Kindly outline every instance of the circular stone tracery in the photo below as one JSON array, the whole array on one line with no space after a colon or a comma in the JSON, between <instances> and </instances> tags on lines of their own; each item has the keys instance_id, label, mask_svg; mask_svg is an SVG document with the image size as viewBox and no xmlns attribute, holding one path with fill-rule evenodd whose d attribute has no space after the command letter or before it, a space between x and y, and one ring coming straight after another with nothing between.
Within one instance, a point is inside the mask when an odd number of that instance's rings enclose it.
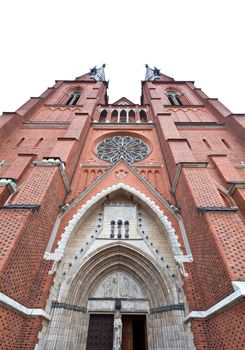
<instances>
[{"instance_id":1,"label":"circular stone tracery","mask_svg":"<svg viewBox=\"0 0 245 350\"><path fill-rule=\"evenodd\" d=\"M113 163L117 162L119 159L123 159L130 163L136 162L146 158L149 153L149 149L146 143L139 139L134 137L128 136L117 136L113 137L107 138L101 142L97 145L96 152L97 156L101 158L102 160L107 161Z\"/></svg>"}]
</instances>

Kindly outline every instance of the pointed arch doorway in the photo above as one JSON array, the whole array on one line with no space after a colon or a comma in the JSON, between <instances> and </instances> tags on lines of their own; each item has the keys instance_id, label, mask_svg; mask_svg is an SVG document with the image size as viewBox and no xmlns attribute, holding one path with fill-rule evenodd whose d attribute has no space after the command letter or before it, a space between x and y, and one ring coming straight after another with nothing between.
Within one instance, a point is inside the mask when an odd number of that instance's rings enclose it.
<instances>
[{"instance_id":1,"label":"pointed arch doorway","mask_svg":"<svg viewBox=\"0 0 245 350\"><path fill-rule=\"evenodd\" d=\"M54 288L51 301L56 297L57 302L52 302L51 315L51 320L44 334L43 340L38 349L52 350L57 349L103 350L102 343L105 350L109 348L115 350L131 350L140 346L148 350L166 349L174 345L176 350L193 350L191 331L184 324L185 310L185 299L184 294L181 290L181 280L174 257L174 251L169 240L169 225L164 218L158 217L154 211L140 196L135 197L121 185L108 195L105 191L96 203L86 208L86 215L76 214L74 219L69 224L70 235L67 245L62 245L67 237L62 238L60 245L64 251L64 256L57 270L55 282L58 294ZM108 331L99 328L104 326L108 322ZM116 307L116 301L120 301L120 308ZM113 337L113 348L110 347ZM138 343L143 339L147 339L142 343Z\"/></svg>"},{"instance_id":2,"label":"pointed arch doorway","mask_svg":"<svg viewBox=\"0 0 245 350\"><path fill-rule=\"evenodd\" d=\"M131 271L121 262L117 264L118 270L110 274L100 282L92 297L88 301L88 310L90 313L89 326L86 350L108 350L113 348L115 350L127 350L140 349L145 350L149 347L147 345L146 316L149 312L149 300L143 293L139 284L137 271Z\"/></svg>"},{"instance_id":3,"label":"pointed arch doorway","mask_svg":"<svg viewBox=\"0 0 245 350\"><path fill-rule=\"evenodd\" d=\"M91 314L90 317L88 333L87 341L86 350L113 350L114 320L114 316L110 314ZM128 314L124 314L121 316L122 322L122 335L121 350L147 350L148 348L147 334L146 315L138 314L140 315L134 314L132 315Z\"/></svg>"}]
</instances>

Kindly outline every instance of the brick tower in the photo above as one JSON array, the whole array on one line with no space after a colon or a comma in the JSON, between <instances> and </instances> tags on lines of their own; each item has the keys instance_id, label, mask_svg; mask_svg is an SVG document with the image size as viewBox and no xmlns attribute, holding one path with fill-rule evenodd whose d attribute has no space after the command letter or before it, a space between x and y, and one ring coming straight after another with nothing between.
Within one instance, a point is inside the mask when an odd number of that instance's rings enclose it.
<instances>
[{"instance_id":1,"label":"brick tower","mask_svg":"<svg viewBox=\"0 0 245 350\"><path fill-rule=\"evenodd\" d=\"M245 164L244 139L245 115L233 114L216 99L210 98L190 81L177 81L161 73L159 69L146 66L146 75L142 85L141 104L136 104L124 97L112 104L108 102L105 74L103 66L73 80L59 80L39 97L33 97L14 113L6 112L0 117L0 228L1 251L0 274L0 349L25 349L142 350L245 349L244 313L245 277L244 266Z\"/></svg>"}]
</instances>

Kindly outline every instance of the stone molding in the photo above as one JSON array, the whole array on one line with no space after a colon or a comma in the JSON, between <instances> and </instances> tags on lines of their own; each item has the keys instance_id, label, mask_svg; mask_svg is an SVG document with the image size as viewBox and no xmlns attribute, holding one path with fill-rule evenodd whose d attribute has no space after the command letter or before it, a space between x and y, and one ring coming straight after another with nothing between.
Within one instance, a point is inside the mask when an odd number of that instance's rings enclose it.
<instances>
[{"instance_id":1,"label":"stone molding","mask_svg":"<svg viewBox=\"0 0 245 350\"><path fill-rule=\"evenodd\" d=\"M9 179L1 178L0 181L0 187L5 186L7 186L9 189L11 193L12 193L16 192L17 188L17 185L15 180L13 179Z\"/></svg>"},{"instance_id":2,"label":"stone molding","mask_svg":"<svg viewBox=\"0 0 245 350\"><path fill-rule=\"evenodd\" d=\"M0 303L4 305L9 308L13 309L13 310L26 316L39 316L49 321L51 320L51 316L44 310L39 308L28 308L22 304L4 294L0 292Z\"/></svg>"},{"instance_id":3,"label":"stone molding","mask_svg":"<svg viewBox=\"0 0 245 350\"><path fill-rule=\"evenodd\" d=\"M70 188L69 184L65 171L65 164L62 160L58 159L50 158L46 158L40 161L34 161L33 164L35 166L40 166L51 167L58 166L60 170L61 175L63 180L66 191L69 193L71 189Z\"/></svg>"},{"instance_id":4,"label":"stone molding","mask_svg":"<svg viewBox=\"0 0 245 350\"><path fill-rule=\"evenodd\" d=\"M193 311L186 317L184 322L189 322L190 320L194 318L194 319L199 318L197 319L207 318L219 312L221 312L225 309L241 299L245 297L245 282L237 281L232 281L233 289L234 287L235 292L234 292L217 303L208 309L204 311Z\"/></svg>"},{"instance_id":5,"label":"stone molding","mask_svg":"<svg viewBox=\"0 0 245 350\"><path fill-rule=\"evenodd\" d=\"M69 310L85 313L87 312L87 308L83 307L70 304L63 303L55 301L53 302L52 303L52 309L57 308L68 310Z\"/></svg>"},{"instance_id":6,"label":"stone molding","mask_svg":"<svg viewBox=\"0 0 245 350\"><path fill-rule=\"evenodd\" d=\"M152 210L158 217L162 223L166 230L174 255L178 260L178 256L183 256L180 243L178 242L178 238L176 233L171 223L166 215L162 211L159 206L156 205L155 202L136 189L122 183L117 184L107 188L91 198L81 207L69 222L69 223L66 227L61 239L58 244L58 247L53 254L51 253L45 255L48 259L57 261L61 260L63 256L70 237L75 227L82 217L94 204L107 195L120 189L122 189L134 195L139 198L152 209Z\"/></svg>"},{"instance_id":7,"label":"stone molding","mask_svg":"<svg viewBox=\"0 0 245 350\"><path fill-rule=\"evenodd\" d=\"M183 311L185 310L185 306L184 303L178 303L180 304L176 304L166 305L156 308L150 310L150 313L153 314L157 313L168 312L178 310L183 310Z\"/></svg>"},{"instance_id":8,"label":"stone molding","mask_svg":"<svg viewBox=\"0 0 245 350\"><path fill-rule=\"evenodd\" d=\"M41 206L38 204L25 204L21 203L23 204L10 204L2 206L0 206L0 210L31 210L33 214L34 213L39 210Z\"/></svg>"},{"instance_id":9,"label":"stone molding","mask_svg":"<svg viewBox=\"0 0 245 350\"><path fill-rule=\"evenodd\" d=\"M108 176L108 173L112 172L119 162L124 163L131 171L162 204L165 208L167 210L177 219L185 248L186 254L184 255L180 247L176 233L167 217L160 208L148 197L143 193L132 187L123 183L118 183L118 184L108 188L99 193L86 202L86 204L81 207L69 222L65 230L59 243L63 240L68 240L70 235L78 220L74 221L79 214L79 220L89 208L98 201L107 195L119 189L123 189L139 198L150 207L153 211L155 210L160 219L164 217L167 224L165 228L170 230L177 243L179 250L178 254L174 253L175 259L180 265L183 272L184 270L183 262L192 262L193 259L185 228L184 223L178 209L174 206L169 204L131 165L121 160L116 163L106 171L98 178L75 200L58 216L52 232L50 238L46 251L43 259L59 261L63 256L59 257L60 253L56 254L50 252L58 230L62 218L73 208L78 204L80 200L86 196L104 177ZM67 231L70 224L73 225L68 233ZM168 234L170 241L170 246L173 246L171 239ZM55 252L59 252L59 246ZM62 249L64 253L64 248L62 248ZM170 229L171 226L172 232Z\"/></svg>"},{"instance_id":10,"label":"stone molding","mask_svg":"<svg viewBox=\"0 0 245 350\"><path fill-rule=\"evenodd\" d=\"M178 183L181 173L182 168L207 168L208 164L208 162L179 162L177 165L176 169L176 173L173 182L172 181L171 193L175 194L175 193Z\"/></svg>"}]
</instances>

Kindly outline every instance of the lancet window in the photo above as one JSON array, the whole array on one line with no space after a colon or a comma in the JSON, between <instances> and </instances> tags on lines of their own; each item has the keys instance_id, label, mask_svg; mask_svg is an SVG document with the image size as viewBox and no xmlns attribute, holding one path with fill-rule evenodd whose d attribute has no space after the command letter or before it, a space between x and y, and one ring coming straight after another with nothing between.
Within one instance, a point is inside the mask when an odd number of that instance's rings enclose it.
<instances>
[{"instance_id":1,"label":"lancet window","mask_svg":"<svg viewBox=\"0 0 245 350\"><path fill-rule=\"evenodd\" d=\"M147 122L147 116L145 111L144 110L140 110L140 121L143 122Z\"/></svg>"},{"instance_id":2,"label":"lancet window","mask_svg":"<svg viewBox=\"0 0 245 350\"><path fill-rule=\"evenodd\" d=\"M73 91L70 93L68 98L65 104L70 106L72 105L76 105L81 95L81 91L77 90L78 91Z\"/></svg>"},{"instance_id":3,"label":"lancet window","mask_svg":"<svg viewBox=\"0 0 245 350\"><path fill-rule=\"evenodd\" d=\"M104 110L100 113L99 122L103 122L102 123L106 121L107 113L107 112L108 111Z\"/></svg>"},{"instance_id":4,"label":"lancet window","mask_svg":"<svg viewBox=\"0 0 245 350\"><path fill-rule=\"evenodd\" d=\"M172 90L174 91L167 91L166 94L171 105L178 106L184 105L183 104L180 93L176 91Z\"/></svg>"}]
</instances>

